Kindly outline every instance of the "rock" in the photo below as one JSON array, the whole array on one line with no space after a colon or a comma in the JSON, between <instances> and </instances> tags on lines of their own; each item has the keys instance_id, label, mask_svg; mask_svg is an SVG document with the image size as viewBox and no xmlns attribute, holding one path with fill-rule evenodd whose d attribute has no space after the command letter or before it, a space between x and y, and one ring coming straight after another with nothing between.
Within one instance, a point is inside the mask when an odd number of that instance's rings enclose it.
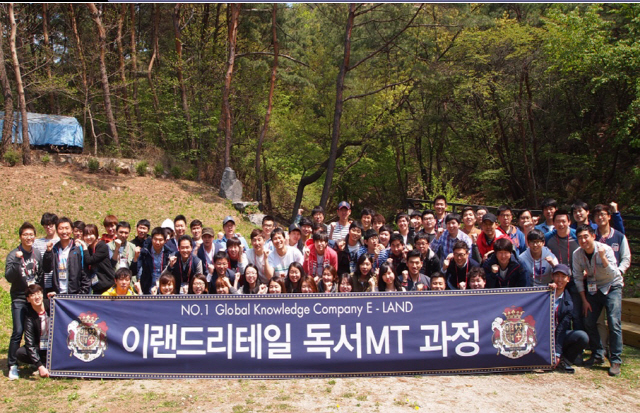
<instances>
[{"instance_id":1,"label":"rock","mask_svg":"<svg viewBox=\"0 0 640 413\"><path fill-rule=\"evenodd\" d=\"M224 198L234 201L240 202L242 198L242 191L243 193L242 183L237 179L235 171L229 167L224 170L221 182L219 195Z\"/></svg>"},{"instance_id":2,"label":"rock","mask_svg":"<svg viewBox=\"0 0 640 413\"><path fill-rule=\"evenodd\" d=\"M247 217L249 221L253 224L258 227L262 227L262 222L263 218L267 215L260 213L256 213L258 214L249 214Z\"/></svg>"},{"instance_id":3,"label":"rock","mask_svg":"<svg viewBox=\"0 0 640 413\"><path fill-rule=\"evenodd\" d=\"M234 202L233 205L239 212L244 213L247 207L252 206L258 207L259 203L257 202L252 202L240 201L238 202Z\"/></svg>"},{"instance_id":4,"label":"rock","mask_svg":"<svg viewBox=\"0 0 640 413\"><path fill-rule=\"evenodd\" d=\"M64 180L62 184L62 186L68 186L68 184L66 180Z\"/></svg>"}]
</instances>

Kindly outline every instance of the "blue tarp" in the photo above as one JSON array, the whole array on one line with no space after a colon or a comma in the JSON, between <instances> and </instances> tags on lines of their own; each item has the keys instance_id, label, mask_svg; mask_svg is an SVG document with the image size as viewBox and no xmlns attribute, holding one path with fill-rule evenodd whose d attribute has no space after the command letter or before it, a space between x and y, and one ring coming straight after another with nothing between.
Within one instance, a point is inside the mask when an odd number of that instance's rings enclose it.
<instances>
[{"instance_id":1,"label":"blue tarp","mask_svg":"<svg viewBox=\"0 0 640 413\"><path fill-rule=\"evenodd\" d=\"M72 117L33 113L28 113L27 118L30 144L34 146L45 146L47 145L83 148L83 130L76 118ZM12 142L22 144L22 126L20 113L14 111ZM0 130L2 129L4 121L4 112L0 110Z\"/></svg>"}]
</instances>

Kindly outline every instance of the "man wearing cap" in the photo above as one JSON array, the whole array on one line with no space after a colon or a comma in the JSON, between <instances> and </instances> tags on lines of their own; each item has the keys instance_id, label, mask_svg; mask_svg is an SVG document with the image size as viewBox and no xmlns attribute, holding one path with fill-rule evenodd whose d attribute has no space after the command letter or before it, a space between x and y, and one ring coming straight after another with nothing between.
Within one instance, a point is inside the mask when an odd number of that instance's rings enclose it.
<instances>
[{"instance_id":1,"label":"man wearing cap","mask_svg":"<svg viewBox=\"0 0 640 413\"><path fill-rule=\"evenodd\" d=\"M172 254L178 254L177 242L170 240L174 239L174 235L170 238L167 238L165 244ZM168 218L162 222L161 228L166 228L170 230L172 234L175 234L174 222ZM148 250L151 246L150 241L147 246L147 244L144 245Z\"/></svg>"},{"instance_id":2,"label":"man wearing cap","mask_svg":"<svg viewBox=\"0 0 640 413\"><path fill-rule=\"evenodd\" d=\"M203 272L206 274L212 274L215 272L214 265L214 256L216 248L213 244L215 236L213 229L209 227L202 228L202 244L197 250L197 257L202 261L203 265Z\"/></svg>"},{"instance_id":3,"label":"man wearing cap","mask_svg":"<svg viewBox=\"0 0 640 413\"><path fill-rule=\"evenodd\" d=\"M235 233L236 225L235 221L232 216L226 216L223 221L223 226L224 234L223 238L215 241L216 251L226 251L226 246L227 240L235 236L239 239L245 251L249 249L248 244L245 239L241 236Z\"/></svg>"},{"instance_id":4,"label":"man wearing cap","mask_svg":"<svg viewBox=\"0 0 640 413\"><path fill-rule=\"evenodd\" d=\"M489 252L493 251L493 245L496 240L503 238L506 236L499 228L497 224L497 217L491 213L487 213L482 217L481 228L481 232L478 237L477 242L478 250L483 261L487 259Z\"/></svg>"},{"instance_id":5,"label":"man wearing cap","mask_svg":"<svg viewBox=\"0 0 640 413\"><path fill-rule=\"evenodd\" d=\"M349 217L351 213L351 207L349 203L345 201L339 202L337 213L339 218L339 222L335 222L330 225L329 233L329 237L331 241L337 242L345 239L349 232L350 224Z\"/></svg>"},{"instance_id":6,"label":"man wearing cap","mask_svg":"<svg viewBox=\"0 0 640 413\"><path fill-rule=\"evenodd\" d=\"M555 353L558 364L556 368L561 372L574 373L575 371L571 364L581 363L583 350L587 347L589 340L587 333L581 330L571 330L573 315L573 302L569 293L565 293L565 289L571 278L571 270L566 264L559 264L554 267L552 277L553 283L548 285L555 289L554 314L555 312Z\"/></svg>"},{"instance_id":7,"label":"man wearing cap","mask_svg":"<svg viewBox=\"0 0 640 413\"><path fill-rule=\"evenodd\" d=\"M610 366L609 375L616 376L620 374L622 346L621 313L623 278L617 264L612 248L605 244L595 241L595 231L590 225L582 224L576 230L576 235L580 247L573 252L573 277L582 302L582 310L585 317L585 328L589 337L589 345L593 355L584 365L591 366L604 363L604 350L596 324L602 310L606 308L608 326L609 330ZM585 291L585 278L587 287Z\"/></svg>"},{"instance_id":8,"label":"man wearing cap","mask_svg":"<svg viewBox=\"0 0 640 413\"><path fill-rule=\"evenodd\" d=\"M302 253L305 245L302 239L302 234L299 224L294 223L289 226L289 230L288 237L289 246L298 248Z\"/></svg>"}]
</instances>

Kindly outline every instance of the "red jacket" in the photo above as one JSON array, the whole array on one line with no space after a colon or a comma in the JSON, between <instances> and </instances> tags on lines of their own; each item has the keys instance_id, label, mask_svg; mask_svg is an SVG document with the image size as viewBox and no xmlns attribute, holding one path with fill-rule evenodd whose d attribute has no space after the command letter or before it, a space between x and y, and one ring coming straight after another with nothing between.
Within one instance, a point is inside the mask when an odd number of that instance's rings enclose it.
<instances>
[{"instance_id":1,"label":"red jacket","mask_svg":"<svg viewBox=\"0 0 640 413\"><path fill-rule=\"evenodd\" d=\"M306 273L310 275L315 276L315 271L317 267L317 255L315 245L311 245L309 248L310 252L308 256L306 257L304 262L303 267ZM338 262L337 253L331 248L327 246L325 250L324 257L323 266L330 265L334 267L337 271L338 266Z\"/></svg>"},{"instance_id":2,"label":"red jacket","mask_svg":"<svg viewBox=\"0 0 640 413\"><path fill-rule=\"evenodd\" d=\"M487 252L492 251L496 240L507 237L500 229L496 229L496 233L492 242L490 245L487 242L485 233L483 232L480 233L477 240L477 246L481 257L484 261L484 256Z\"/></svg>"}]
</instances>

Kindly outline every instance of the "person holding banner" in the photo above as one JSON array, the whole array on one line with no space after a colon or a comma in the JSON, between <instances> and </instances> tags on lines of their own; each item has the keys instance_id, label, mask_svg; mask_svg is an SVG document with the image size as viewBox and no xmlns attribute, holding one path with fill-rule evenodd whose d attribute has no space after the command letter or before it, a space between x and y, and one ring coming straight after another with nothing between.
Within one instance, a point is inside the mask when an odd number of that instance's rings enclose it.
<instances>
[{"instance_id":1,"label":"person holding banner","mask_svg":"<svg viewBox=\"0 0 640 413\"><path fill-rule=\"evenodd\" d=\"M49 306L44 304L43 289L39 284L31 284L25 290L26 299L29 304L25 317L24 324L24 331L25 345L16 351L16 357L19 362L26 364L34 365L38 370L40 377L49 377L49 370L43 365L46 361L49 332Z\"/></svg>"},{"instance_id":2,"label":"person holding banner","mask_svg":"<svg viewBox=\"0 0 640 413\"><path fill-rule=\"evenodd\" d=\"M125 267L118 269L115 273L115 284L108 290L101 295L106 296L130 296L137 295L133 289L131 282L132 274L131 270Z\"/></svg>"}]
</instances>

